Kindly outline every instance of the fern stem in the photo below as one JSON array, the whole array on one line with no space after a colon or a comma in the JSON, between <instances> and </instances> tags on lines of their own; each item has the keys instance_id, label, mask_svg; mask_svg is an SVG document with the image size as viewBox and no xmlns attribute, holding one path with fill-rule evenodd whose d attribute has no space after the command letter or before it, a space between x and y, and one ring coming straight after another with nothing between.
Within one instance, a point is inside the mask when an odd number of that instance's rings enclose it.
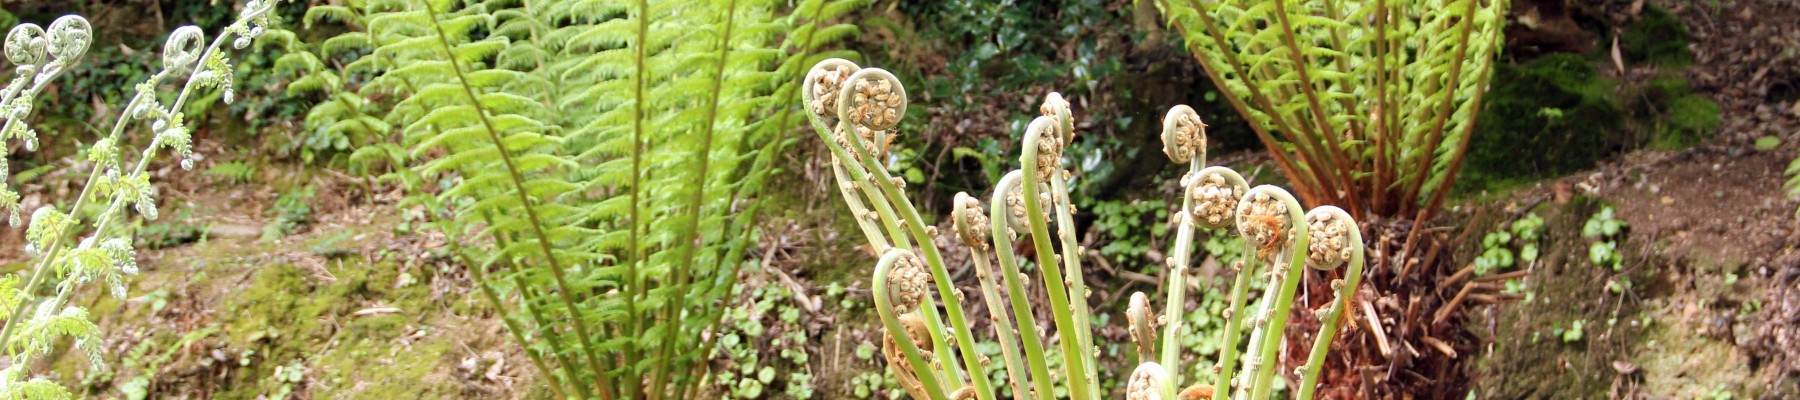
<instances>
[{"instance_id":1,"label":"fern stem","mask_svg":"<svg viewBox=\"0 0 1800 400\"><path fill-rule=\"evenodd\" d=\"M515 272L512 276L514 284L521 295L521 307L526 307L529 315L535 324L541 328L554 356L569 375L572 387L582 399L590 398L590 393L586 386L573 383L579 366L570 360L555 332L549 330L553 326L536 307L529 307L530 300L536 297L526 293L530 287L520 278L524 271L510 257L499 257L503 264ZM517 327L506 315L497 295L490 286L484 265L474 263L462 249L458 241L452 237L447 240L452 250L474 274L486 297L490 299L507 323L509 329ZM530 343L523 335L523 331L516 331L511 334L520 346L530 355ZM511 238L495 233L494 238L498 248L507 248L513 244ZM480 214L483 222L490 226L496 226L493 214L485 211ZM433 196L424 196L431 205L431 209L443 209L441 203ZM553 387L558 387L558 381L552 371L545 369L540 371L550 379ZM461 232L461 227L451 227L443 232ZM455 218L443 220L454 224ZM437 128L432 125L431 130L436 134ZM556 389L560 396L563 389Z\"/></svg>"},{"instance_id":2,"label":"fern stem","mask_svg":"<svg viewBox=\"0 0 1800 400\"><path fill-rule=\"evenodd\" d=\"M1048 222L1043 219L1045 206L1039 196L1041 183L1037 176L1040 158L1037 143L1049 128L1050 120L1040 117L1027 127L1021 157L1024 173L1022 195L1032 239L1036 252L1039 270L1045 281L1051 305L1063 352L1065 375L1068 382L1070 397L1074 400L1088 400L1093 394L1086 378L1087 361L1090 357L1088 348L1083 350L1080 338L1085 327L1077 324L1071 308L1072 297L1080 295L1070 292L1070 285L1056 267L1058 263L1048 230Z\"/></svg>"},{"instance_id":3,"label":"fern stem","mask_svg":"<svg viewBox=\"0 0 1800 400\"><path fill-rule=\"evenodd\" d=\"M1183 201L1178 213L1179 226L1170 253L1169 265L1165 269L1169 275L1165 296L1167 300L1164 315L1166 319L1159 364L1172 374L1166 385L1179 387L1181 383L1180 355L1182 351L1179 340L1185 313L1186 276L1191 260L1193 239L1195 232L1195 223L1193 219L1193 196L1186 194L1195 186L1200 184L1199 173L1205 162L1205 153L1203 149L1195 159L1190 161L1188 176L1182 180L1189 182L1181 190Z\"/></svg>"},{"instance_id":4,"label":"fern stem","mask_svg":"<svg viewBox=\"0 0 1800 400\"><path fill-rule=\"evenodd\" d=\"M1309 188L1301 190L1303 194L1320 186L1321 178L1307 173L1297 166L1295 160L1281 151L1269 151L1285 175L1295 178L1296 187ZM1206 36L1212 39L1215 45L1222 50L1232 48L1227 39L1219 30L1215 22L1198 0L1187 0L1189 8L1193 10L1205 29ZM1189 42L1190 53L1195 54L1203 69L1214 82L1229 82L1223 78L1225 71L1219 71L1207 60L1199 58L1203 53L1191 38ZM1280 148L1280 142L1274 138L1265 124L1253 121L1249 125L1263 143L1272 150ZM1239 95L1233 93L1225 98L1242 115L1251 116L1256 114L1256 110L1251 108ZM1237 76L1249 76L1235 52L1222 51L1226 62ZM1263 109L1275 109L1265 95L1253 87L1245 88L1252 100ZM1292 132L1286 121L1275 115L1268 115L1270 122L1277 131ZM1173 24L1186 37L1194 37L1184 24ZM1171 0L1165 0L1165 9L1172 7ZM1226 91L1230 91L1228 84L1222 84Z\"/></svg>"},{"instance_id":5,"label":"fern stem","mask_svg":"<svg viewBox=\"0 0 1800 400\"><path fill-rule=\"evenodd\" d=\"M552 353L564 367L565 377L584 400L590 397L590 392L585 386L578 383L581 378L577 366L578 361L571 360L560 338L562 333L557 331L551 326L543 323L551 320L543 314L542 308L531 304L535 298L541 298L540 294L535 294L519 274L513 274L513 280L521 295L521 305L538 323L539 332L550 347ZM594 371L597 375L602 371Z\"/></svg>"},{"instance_id":6,"label":"fern stem","mask_svg":"<svg viewBox=\"0 0 1800 400\"><path fill-rule=\"evenodd\" d=\"M889 249L882 256L875 269L872 281L873 296L879 317L882 321L888 333L900 347L908 363L913 366L917 377L932 400L948 400L945 390L937 378L936 374L932 372L913 339L899 322L889 292L887 276L895 263L907 252L902 249ZM937 349L933 352L947 352L949 349ZM892 365L899 360L888 360L889 364ZM921 307L933 307L928 304Z\"/></svg>"},{"instance_id":7,"label":"fern stem","mask_svg":"<svg viewBox=\"0 0 1800 400\"><path fill-rule=\"evenodd\" d=\"M877 180L891 182L892 177L875 177L869 170L869 165L848 164L846 168L875 209L878 217L888 233L887 237L893 241L896 248L909 249L913 247L900 223L901 218L892 206L890 199L882 195L879 188L872 187ZM957 385L961 384L961 369L953 352L943 351L933 351L939 362L935 367L942 368L949 382ZM854 159L831 139L828 132L820 130L819 134L838 161ZM920 309L921 318L928 324L934 326L943 326L935 305ZM950 347L941 329L931 329L929 335L935 349L946 349ZM935 245L926 245L930 243L928 236L921 244L920 249L930 248L930 251L920 251L927 254L928 263L931 256L937 254ZM934 269L934 279L946 282L948 278L939 278ZM960 307L947 307L954 309L960 315ZM895 201L910 205L902 198ZM823 126L817 123L815 115L815 126ZM874 166L880 171L886 173L878 166ZM839 121L847 126L848 121ZM950 292L940 290L941 294ZM916 210L911 214L917 216ZM916 222L917 218L910 219ZM859 157L871 157L866 155Z\"/></svg>"},{"instance_id":8,"label":"fern stem","mask_svg":"<svg viewBox=\"0 0 1800 400\"><path fill-rule=\"evenodd\" d=\"M649 398L659 398L665 393L664 386L670 366L675 362L668 358L674 351L676 337L680 336L684 324L680 315L685 312L691 271L700 246L698 242L703 239L699 226L702 216L702 206L705 200L714 134L717 128L718 111L729 59L736 12L737 0L730 0L725 8L724 29L721 35L711 90L712 96L708 99L700 145L694 154L698 161L694 172L698 185L688 207L689 222L685 230L687 238L680 240L679 245L687 248L682 267L675 271L675 307L671 309L672 334L665 335L659 349L665 362L658 363L651 380L655 396Z\"/></svg>"},{"instance_id":9,"label":"fern stem","mask_svg":"<svg viewBox=\"0 0 1800 400\"><path fill-rule=\"evenodd\" d=\"M1419 195L1423 193L1436 157L1437 151L1445 134L1444 130L1457 98L1452 94L1446 94L1442 104L1438 106L1438 111L1434 117L1432 128L1428 133L1428 145L1420 149L1418 157L1422 157L1415 180L1406 192L1407 206L1418 207L1422 206L1417 200ZM1448 82L1442 90L1453 92L1460 84L1461 75L1474 25L1471 19L1479 2L1478 0L1465 0L1468 4L1461 17L1465 22L1460 24L1461 31L1458 45L1449 72ZM1441 192L1441 188L1435 191Z\"/></svg>"},{"instance_id":10,"label":"fern stem","mask_svg":"<svg viewBox=\"0 0 1800 400\"><path fill-rule=\"evenodd\" d=\"M475 278L478 282L485 300L493 307L514 340L520 344L521 349L528 357L539 374L545 377L557 398L562 399L568 398L560 381L545 364L540 354L532 350L527 339L522 335L523 329L518 322L508 315L498 295L488 282L486 272L483 267L477 264L473 264L466 254L462 253L459 246L452 244L452 249L470 270L475 271ZM575 385L582 399L588 397L584 386Z\"/></svg>"},{"instance_id":11,"label":"fern stem","mask_svg":"<svg viewBox=\"0 0 1800 400\"><path fill-rule=\"evenodd\" d=\"M427 7L427 11L445 55L466 96L493 143L506 168L533 232L550 268L551 274L558 288L559 296L567 309L590 366L598 373L600 364L599 358L592 344L585 319L572 296L572 290L566 281L561 263L550 243L551 239L542 227L542 222L524 184L525 180L515 163L501 136L487 116L487 111L470 85L463 70L450 45L447 35L437 18L437 10Z\"/></svg>"},{"instance_id":12,"label":"fern stem","mask_svg":"<svg viewBox=\"0 0 1800 400\"><path fill-rule=\"evenodd\" d=\"M1319 375L1345 309L1353 297L1360 282L1365 259L1365 248L1359 226L1347 230L1352 253L1345 279L1322 322L1307 361L1301 383L1297 391L1296 400L1312 400Z\"/></svg>"},{"instance_id":13,"label":"fern stem","mask_svg":"<svg viewBox=\"0 0 1800 400\"><path fill-rule=\"evenodd\" d=\"M1298 284L1302 279L1309 237L1308 230L1300 204L1284 192L1276 188L1271 195L1286 204L1290 217L1290 253L1287 258L1288 264L1286 272L1282 274L1281 280L1270 287L1280 286L1277 297L1267 299L1271 304L1268 324L1260 344L1260 354L1257 360L1262 364L1257 372L1252 385L1252 399L1266 399L1271 389L1270 383L1277 369L1275 361L1281 344ZM1270 268L1278 268L1281 266L1271 263ZM1274 188L1271 186L1264 186L1260 188Z\"/></svg>"},{"instance_id":14,"label":"fern stem","mask_svg":"<svg viewBox=\"0 0 1800 400\"><path fill-rule=\"evenodd\" d=\"M1214 386L1215 398L1229 398L1232 391L1232 379L1237 370L1236 364L1240 357L1237 342L1241 334L1244 311L1249 284L1256 271L1258 257L1248 257L1237 272L1230 294L1229 307L1225 313L1226 325L1219 338L1221 354L1217 363L1218 371Z\"/></svg>"},{"instance_id":15,"label":"fern stem","mask_svg":"<svg viewBox=\"0 0 1800 400\"><path fill-rule=\"evenodd\" d=\"M937 287L939 300L944 304L944 311L962 357L962 363L970 368L969 378L981 400L991 400L993 391L986 374L978 372L981 356L974 347L975 342L964 316L960 292L952 282L939 250L926 230L921 215L900 190L892 183L895 179L885 169L874 163L875 157L859 146L851 146L857 151L865 168L875 175L872 184L887 196L888 203L896 205L901 217L901 222L916 241L930 269ZM961 370L950 350L934 351L942 356L949 381L959 386L963 383L960 378ZM943 326L934 321L936 314L935 307L925 307L921 310L928 324ZM852 75L846 82L855 82L867 73L878 70L870 68ZM849 104L845 101L839 104Z\"/></svg>"},{"instance_id":16,"label":"fern stem","mask_svg":"<svg viewBox=\"0 0 1800 400\"><path fill-rule=\"evenodd\" d=\"M646 330L638 301L646 295L647 288L639 269L639 264L645 261L640 227L645 225L642 219L641 201L643 173L642 164L646 118L645 105L647 101L648 37L650 13L648 1L640 0L636 2L637 15L636 39L633 46L632 110L632 129L630 139L630 154L631 170L628 185L629 216L627 257L624 261L627 272L626 281L630 288L626 297L627 311L627 329L633 337L644 337ZM633 342L625 344L626 365L638 360L639 356L637 345ZM630 394L638 394L639 379L632 377L625 380Z\"/></svg>"},{"instance_id":17,"label":"fern stem","mask_svg":"<svg viewBox=\"0 0 1800 400\"><path fill-rule=\"evenodd\" d=\"M1010 218L1006 205L1006 197L1012 187L1022 184L1024 171L1014 170L1001 178L989 204L990 228L1002 280L1007 286L1007 290L1013 313L1018 317L1018 321L1012 326L1020 336L1032 375L1031 383L1038 399L1054 399L1053 382L1048 369L1046 356L1032 309L1022 282L1024 278L1016 259L1010 225L1006 220ZM1025 393L1015 393L1015 398L1024 397Z\"/></svg>"},{"instance_id":18,"label":"fern stem","mask_svg":"<svg viewBox=\"0 0 1800 400\"><path fill-rule=\"evenodd\" d=\"M1081 265L1081 260L1086 250L1081 248L1074 235L1075 225L1071 213L1072 203L1069 198L1067 184L1064 179L1052 179L1051 185L1057 228L1057 234L1060 239L1064 254L1062 258L1065 274L1069 282L1073 322L1078 329L1075 336L1081 349L1087 354L1082 354L1082 358L1090 358L1098 349L1092 344L1092 331L1088 300L1089 291L1084 281L1084 271ZM1097 399L1101 397L1097 374L1098 364L1085 369L1085 378L1092 397Z\"/></svg>"},{"instance_id":19,"label":"fern stem","mask_svg":"<svg viewBox=\"0 0 1800 400\"><path fill-rule=\"evenodd\" d=\"M1312 159L1313 168L1330 168L1339 180L1335 181L1327 179L1326 183L1340 183L1345 185L1344 191L1327 189L1328 196L1336 195L1334 200L1350 202L1352 209L1360 209L1356 204L1359 196L1349 190L1354 187L1354 181L1350 178L1348 169L1352 167L1343 154L1335 129L1325 115L1325 109L1320 100L1309 72L1313 65L1304 56L1303 51L1295 37L1295 32L1286 11L1285 1L1273 1L1275 15L1279 23L1287 54L1294 66L1294 71L1298 77L1296 85L1307 100L1311 112L1318 127L1313 136L1298 135L1294 141L1319 146L1320 138L1324 139L1323 156Z\"/></svg>"}]
</instances>

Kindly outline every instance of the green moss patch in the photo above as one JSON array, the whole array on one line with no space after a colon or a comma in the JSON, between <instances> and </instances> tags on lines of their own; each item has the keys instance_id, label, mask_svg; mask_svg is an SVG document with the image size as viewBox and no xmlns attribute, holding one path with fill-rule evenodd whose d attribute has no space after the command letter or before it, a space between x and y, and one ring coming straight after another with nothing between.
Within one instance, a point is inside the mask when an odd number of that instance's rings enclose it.
<instances>
[{"instance_id":1,"label":"green moss patch","mask_svg":"<svg viewBox=\"0 0 1800 400\"><path fill-rule=\"evenodd\" d=\"M1645 88L1638 107L1641 115L1645 115L1649 126L1649 146L1661 150L1676 150L1694 145L1711 136L1721 123L1721 108L1709 98L1693 92L1685 79L1678 76L1666 75L1652 80Z\"/></svg>"},{"instance_id":2,"label":"green moss patch","mask_svg":"<svg viewBox=\"0 0 1800 400\"><path fill-rule=\"evenodd\" d=\"M1498 64L1491 81L1492 89L1485 97L1480 122L1467 154L1467 165L1462 185L1466 188L1484 188L1509 185L1590 168L1600 159L1618 151L1629 138L1624 132L1627 111L1614 96L1618 82L1601 74L1591 62L1578 55L1565 53L1546 56L1522 65Z\"/></svg>"},{"instance_id":3,"label":"green moss patch","mask_svg":"<svg viewBox=\"0 0 1800 400\"><path fill-rule=\"evenodd\" d=\"M1620 52L1627 63L1675 68L1685 68L1692 65L1692 57L1687 48L1688 34L1684 24L1677 16L1658 6L1651 5L1645 8L1637 20L1629 23L1619 37Z\"/></svg>"}]
</instances>

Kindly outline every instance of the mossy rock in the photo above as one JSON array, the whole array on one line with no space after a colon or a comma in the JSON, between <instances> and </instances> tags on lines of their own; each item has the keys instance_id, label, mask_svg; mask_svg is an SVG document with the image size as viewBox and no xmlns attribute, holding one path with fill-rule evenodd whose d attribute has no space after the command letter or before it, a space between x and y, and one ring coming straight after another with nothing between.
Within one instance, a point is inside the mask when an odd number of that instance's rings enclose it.
<instances>
[{"instance_id":1,"label":"mossy rock","mask_svg":"<svg viewBox=\"0 0 1800 400\"><path fill-rule=\"evenodd\" d=\"M1674 150L1695 145L1707 138L1721 125L1721 108L1709 98L1693 92L1684 78L1672 74L1653 79L1644 89L1637 108L1638 114L1646 116L1650 126L1650 147L1662 150Z\"/></svg>"},{"instance_id":2,"label":"mossy rock","mask_svg":"<svg viewBox=\"0 0 1800 400\"><path fill-rule=\"evenodd\" d=\"M1658 6L1647 6L1636 21L1629 23L1619 37L1620 52L1626 62L1636 65L1646 64L1664 67L1684 68L1692 65L1692 57L1687 48L1688 34L1684 24L1677 16Z\"/></svg>"},{"instance_id":3,"label":"mossy rock","mask_svg":"<svg viewBox=\"0 0 1800 400\"><path fill-rule=\"evenodd\" d=\"M1598 160L1624 148L1629 139L1625 133L1626 110L1613 94L1618 82L1602 75L1590 61L1578 55L1561 53L1546 56L1522 65L1499 63L1491 80L1491 90L1484 98L1481 118L1467 154L1467 166L1461 186L1467 189L1496 187L1591 168Z\"/></svg>"}]
</instances>

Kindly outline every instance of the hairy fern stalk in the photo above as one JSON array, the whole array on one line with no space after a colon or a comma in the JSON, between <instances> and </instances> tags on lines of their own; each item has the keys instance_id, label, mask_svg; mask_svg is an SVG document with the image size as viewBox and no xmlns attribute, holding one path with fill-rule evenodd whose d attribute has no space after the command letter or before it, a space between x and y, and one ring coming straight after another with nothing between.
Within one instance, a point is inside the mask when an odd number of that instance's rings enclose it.
<instances>
[{"instance_id":1,"label":"hairy fern stalk","mask_svg":"<svg viewBox=\"0 0 1800 400\"><path fill-rule=\"evenodd\" d=\"M1086 250L1076 242L1064 151L1077 135L1069 102L1053 92L1022 134L1020 167L998 181L987 210L975 197L959 192L952 207L956 241L968 248L1004 363L1005 380L993 381L982 371L992 361L980 353L962 304L966 296L953 281L934 236L942 234L925 222L885 163L909 103L903 83L880 68L864 68L841 58L818 62L806 77L806 102L812 127L829 149L838 191L872 248L882 254L871 276L876 308L886 330L883 352L902 389L914 399L995 399L1008 390L1013 398L1058 399L1059 391L1076 400L1100 398L1097 354L1082 261ZM1355 218L1340 208L1325 205L1305 213L1292 194L1273 186L1249 187L1241 175L1226 167L1205 167L1205 125L1192 108L1177 105L1163 119L1164 152L1177 164L1188 164L1166 274L1170 280L1164 301L1167 319L1157 317L1147 295L1135 292L1126 319L1139 363L1129 374L1125 395L1131 400L1211 398L1215 395L1257 399L1269 398L1277 376L1297 382L1297 398L1310 399L1350 294L1358 284L1363 263L1363 244ZM1239 267L1226 315L1227 328L1219 337L1218 381L1183 383L1179 365L1186 357L1178 342L1188 270L1198 228L1234 227L1252 247L1250 264ZM1337 298L1319 309L1322 325L1305 365L1293 370L1276 362L1305 266L1327 270L1348 264L1347 281L1332 282ZM1267 280L1257 305L1246 308L1247 288L1259 277ZM1038 305L1050 307L1055 335L1043 330L1033 311ZM1252 328L1245 355L1237 355L1242 326ZM1027 285L1044 284L1047 299L1030 299ZM1012 247L1026 238L1033 267Z\"/></svg>"},{"instance_id":2,"label":"hairy fern stalk","mask_svg":"<svg viewBox=\"0 0 1800 400\"><path fill-rule=\"evenodd\" d=\"M306 22L334 21L360 28L323 42L317 54L295 56L292 69L319 73L300 89L328 91L332 100L309 114L307 124L357 135L399 135L398 141L361 147L350 157L358 164L395 166L383 179L410 189L402 206L423 208L431 225L449 237L452 253L470 267L484 300L500 311L507 327L555 395L564 398L640 399L693 398L705 382L711 328L717 325L747 248L753 245L761 190L786 142L781 136L803 119L798 108L800 68L816 58L838 55L820 49L855 32L853 26L824 24L860 5L860 1L697 0L693 1L444 1L368 0L310 8ZM352 57L334 72L323 59ZM345 77L374 76L355 88ZM398 99L389 104L367 104L373 98Z\"/></svg>"},{"instance_id":3,"label":"hairy fern stalk","mask_svg":"<svg viewBox=\"0 0 1800 400\"><path fill-rule=\"evenodd\" d=\"M1360 218L1368 215L1429 217L1452 188L1480 111L1482 94L1500 48L1508 0L1218 0L1155 0L1170 26L1185 37L1188 48L1238 112L1244 116L1306 202L1341 205Z\"/></svg>"},{"instance_id":4,"label":"hairy fern stalk","mask_svg":"<svg viewBox=\"0 0 1800 400\"><path fill-rule=\"evenodd\" d=\"M160 155L175 158L185 170L193 167L191 131L184 113L198 111L187 102L207 90L220 90L226 104L235 100L232 63L226 54L233 49L244 49L272 28L276 0L248 0L233 23L209 42L199 27L183 26L170 34L162 53L162 69L137 86L109 131L84 150L89 179L66 209L46 204L32 211L26 230L26 254L32 257L28 271L0 277L0 309L6 310L4 328L0 328L0 350L10 361L0 372L0 399L58 399L74 397L68 390L29 371L35 357L50 353L61 339L69 338L88 355L90 368L103 369L98 328L89 320L86 309L72 303L72 297L85 285L102 281L114 297L125 298L124 276L137 273L130 210L147 219L157 219L157 206L148 168ZM28 152L36 147L38 132L27 126L35 99L49 83L80 61L94 37L88 20L74 15L58 18L47 28L28 23L11 28L5 39L5 56L17 67L0 100L0 200L0 210L15 228L20 225L20 197L7 183L14 180L5 162L10 142L21 142ZM149 133L148 145L140 149L129 148L132 134Z\"/></svg>"}]
</instances>

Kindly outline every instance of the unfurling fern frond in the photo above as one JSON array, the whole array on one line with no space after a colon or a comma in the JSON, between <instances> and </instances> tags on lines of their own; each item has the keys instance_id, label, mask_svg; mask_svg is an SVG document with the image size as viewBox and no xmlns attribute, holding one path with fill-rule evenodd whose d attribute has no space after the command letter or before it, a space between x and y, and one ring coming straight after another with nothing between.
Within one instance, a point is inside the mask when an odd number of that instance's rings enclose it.
<instances>
[{"instance_id":1,"label":"unfurling fern frond","mask_svg":"<svg viewBox=\"0 0 1800 400\"><path fill-rule=\"evenodd\" d=\"M235 100L231 50L248 48L260 37L279 27L271 14L279 0L248 0L230 25L209 42L199 27L185 26L172 31L163 49L161 69L136 87L112 127L84 151L90 172L85 185L64 211L55 204L33 210L24 251L32 258L29 270L0 279L0 306L7 311L0 333L0 351L11 361L0 373L0 399L35 399L68 398L72 394L56 384L30 376L34 358L49 353L67 337L88 355L91 368L101 369L98 329L72 298L83 285L102 281L114 297L125 297L123 276L137 273L136 255L131 242L130 209L146 220L158 218L149 167L161 154L174 159L186 170L194 167L191 129L183 112L204 109L188 102L203 91L217 90L226 104ZM12 28L4 46L8 60L18 65L17 73L0 100L0 196L0 213L7 213L15 226L19 225L18 195L7 186L15 178L5 167L6 152L12 141L22 142L26 151L34 150L37 133L26 125L37 93L81 59L94 37L88 21L78 16L64 16L45 28L29 23ZM148 134L135 140L126 134ZM146 142L142 149L132 145Z\"/></svg>"}]
</instances>

